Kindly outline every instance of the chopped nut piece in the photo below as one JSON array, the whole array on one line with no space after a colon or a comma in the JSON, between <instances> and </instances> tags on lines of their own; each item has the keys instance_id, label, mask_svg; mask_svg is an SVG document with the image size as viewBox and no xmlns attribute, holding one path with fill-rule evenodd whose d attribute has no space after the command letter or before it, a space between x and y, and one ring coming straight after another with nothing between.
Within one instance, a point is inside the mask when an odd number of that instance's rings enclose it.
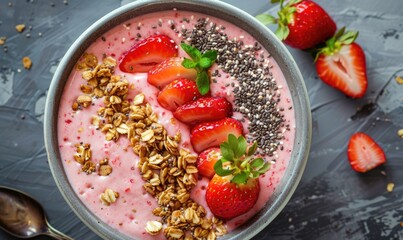
<instances>
[{"instance_id":1,"label":"chopped nut piece","mask_svg":"<svg viewBox=\"0 0 403 240\"><path fill-rule=\"evenodd\" d=\"M394 183L388 183L387 186L387 190L388 192L392 192L394 188Z\"/></svg>"},{"instance_id":2,"label":"chopped nut piece","mask_svg":"<svg viewBox=\"0 0 403 240\"><path fill-rule=\"evenodd\" d=\"M29 70L31 68L32 64L32 62L30 58L28 57L23 57L22 61L24 68Z\"/></svg>"},{"instance_id":3,"label":"chopped nut piece","mask_svg":"<svg viewBox=\"0 0 403 240\"><path fill-rule=\"evenodd\" d=\"M99 175L102 176L107 176L112 173L112 167L109 165L100 165L98 172Z\"/></svg>"},{"instance_id":4,"label":"chopped nut piece","mask_svg":"<svg viewBox=\"0 0 403 240\"><path fill-rule=\"evenodd\" d=\"M143 104L145 98L144 94L141 93L141 94L136 95L133 101L133 105L139 105Z\"/></svg>"},{"instance_id":5,"label":"chopped nut piece","mask_svg":"<svg viewBox=\"0 0 403 240\"><path fill-rule=\"evenodd\" d=\"M101 202L105 205L109 206L112 203L116 202L117 198L119 198L119 194L108 188L107 188L104 193L103 192L100 196Z\"/></svg>"},{"instance_id":6,"label":"chopped nut piece","mask_svg":"<svg viewBox=\"0 0 403 240\"><path fill-rule=\"evenodd\" d=\"M90 174L94 172L95 172L96 168L96 166L94 162L90 161L86 161L82 167L82 171L83 171L88 174Z\"/></svg>"},{"instance_id":7,"label":"chopped nut piece","mask_svg":"<svg viewBox=\"0 0 403 240\"><path fill-rule=\"evenodd\" d=\"M398 84L403 84L403 77L401 76L397 76L395 79Z\"/></svg>"},{"instance_id":8,"label":"chopped nut piece","mask_svg":"<svg viewBox=\"0 0 403 240\"><path fill-rule=\"evenodd\" d=\"M21 33L22 32L25 30L25 24L18 24L20 25L16 25L15 27L17 31Z\"/></svg>"},{"instance_id":9,"label":"chopped nut piece","mask_svg":"<svg viewBox=\"0 0 403 240\"><path fill-rule=\"evenodd\" d=\"M6 39L8 38L5 37L0 37L0 45L4 45L6 43Z\"/></svg>"},{"instance_id":10,"label":"chopped nut piece","mask_svg":"<svg viewBox=\"0 0 403 240\"><path fill-rule=\"evenodd\" d=\"M156 235L161 231L162 227L162 223L158 221L148 221L146 224L145 230L151 235Z\"/></svg>"}]
</instances>

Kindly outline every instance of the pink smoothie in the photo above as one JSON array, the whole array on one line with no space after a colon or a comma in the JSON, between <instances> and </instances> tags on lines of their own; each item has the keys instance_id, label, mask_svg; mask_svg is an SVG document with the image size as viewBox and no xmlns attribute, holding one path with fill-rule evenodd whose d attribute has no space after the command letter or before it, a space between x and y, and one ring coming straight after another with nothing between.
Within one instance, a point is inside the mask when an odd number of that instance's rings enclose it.
<instances>
[{"instance_id":1,"label":"pink smoothie","mask_svg":"<svg viewBox=\"0 0 403 240\"><path fill-rule=\"evenodd\" d=\"M138 158L133 152L126 137L120 137L117 142L105 140L105 134L95 128L91 123L92 116L96 116L98 108L104 105L102 99L93 99L94 104L82 110L73 111L71 107L73 103L81 93L80 85L85 83L80 71L74 70L70 76L61 99L58 122L58 139L62 161L70 182L76 193L89 210L106 223L131 237L139 239L164 239L163 235L152 236L145 232L146 221L161 219L153 215L152 210L158 206L156 200L143 189L144 182L137 167ZM95 54L100 61L104 55L111 56L117 59L140 39L159 33L167 35L179 45L182 38L180 34L174 32L170 27L171 20L174 20L178 29L185 28L191 30L196 20L205 16L195 13L172 10L167 12L150 14L132 19L124 24L115 27L93 43L85 52ZM288 165L293 147L295 128L295 122L290 93L282 73L274 59L268 57L264 63L272 66L271 71L279 87L278 91L281 95L281 100L277 106L284 109L283 113L286 123L290 125L290 130L282 129L284 136L281 146L275 151L272 157L265 158L272 163L270 170L260 178L261 189L258 201L250 211L225 223L230 232L251 217L261 209L269 199L282 178ZM121 72L117 66L114 74L124 76L135 87L129 91L128 99L133 99L135 95L141 92L145 94L147 102L151 104L153 111L158 114L159 122L164 125L169 135L174 135L181 131L182 139L181 146L193 151L189 139L189 127L176 120L175 122L171 112L161 107L156 100L158 89L147 83L147 73L131 74ZM92 154L92 160L96 163L107 157L114 171L108 176L100 176L95 173L88 175L81 171L81 165L75 161L73 157L76 152L74 145L81 142L91 144ZM212 95L226 97L229 101L234 102L233 86L229 84L237 81L221 70L218 66L214 65L211 71L218 70L222 77L216 77L216 81L211 84ZM226 26L224 32L231 38L242 39L245 45L252 45L256 42L248 33L229 23L213 17L209 17L209 21L214 23L218 26ZM205 192L209 180L202 178L192 190L192 198L207 209L208 214L212 216L205 201ZM103 205L100 200L100 195L107 187L120 194L117 201L109 206ZM258 50L257 55L264 54L268 56L267 50ZM249 122L244 121L244 131L248 132ZM239 119L243 117L241 113L234 113L233 117ZM184 52L180 51L179 56L187 56ZM185 17L191 21L181 21Z\"/></svg>"}]
</instances>

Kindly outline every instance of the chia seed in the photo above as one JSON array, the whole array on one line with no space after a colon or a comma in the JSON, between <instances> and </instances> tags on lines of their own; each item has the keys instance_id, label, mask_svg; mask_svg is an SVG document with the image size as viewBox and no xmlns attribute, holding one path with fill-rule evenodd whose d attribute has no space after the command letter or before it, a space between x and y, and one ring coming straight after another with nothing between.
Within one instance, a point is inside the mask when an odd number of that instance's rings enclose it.
<instances>
[{"instance_id":1,"label":"chia seed","mask_svg":"<svg viewBox=\"0 0 403 240\"><path fill-rule=\"evenodd\" d=\"M225 26L218 26L207 19L202 18L197 20L193 29L182 30L182 39L187 41L203 53L208 50L216 50L218 54L216 62L220 67L223 72L230 75L232 79L238 80L239 85L233 82L224 86L233 86L235 109L249 118L249 132L248 141L255 141L259 143L259 153L272 156L284 140L283 129L290 130L289 125L285 126L284 109L277 106L281 96L278 91L279 87L272 75L268 61L264 64L267 57L263 53L259 52L262 48L260 44L256 42L252 45L245 45L243 41L240 41L235 38L231 40L223 31ZM214 77L211 81L216 82L215 77L222 77L217 70L211 74Z\"/></svg>"}]
</instances>

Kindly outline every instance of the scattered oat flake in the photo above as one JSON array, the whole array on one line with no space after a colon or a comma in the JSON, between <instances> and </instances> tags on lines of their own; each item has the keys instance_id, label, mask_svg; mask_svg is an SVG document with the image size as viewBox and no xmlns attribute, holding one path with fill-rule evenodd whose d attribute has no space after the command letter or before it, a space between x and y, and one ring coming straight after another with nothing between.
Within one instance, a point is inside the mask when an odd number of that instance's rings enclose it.
<instances>
[{"instance_id":1,"label":"scattered oat flake","mask_svg":"<svg viewBox=\"0 0 403 240\"><path fill-rule=\"evenodd\" d=\"M28 57L23 57L22 61L24 68L29 70L31 68L32 64L32 62L30 58Z\"/></svg>"},{"instance_id":2,"label":"scattered oat flake","mask_svg":"<svg viewBox=\"0 0 403 240\"><path fill-rule=\"evenodd\" d=\"M18 24L20 25L16 25L16 27L15 27L17 31L21 33L22 32L25 30L25 24Z\"/></svg>"},{"instance_id":3,"label":"scattered oat flake","mask_svg":"<svg viewBox=\"0 0 403 240\"><path fill-rule=\"evenodd\" d=\"M400 129L400 131L399 129L397 133L400 138L403 138L403 129Z\"/></svg>"},{"instance_id":4,"label":"scattered oat flake","mask_svg":"<svg viewBox=\"0 0 403 240\"><path fill-rule=\"evenodd\" d=\"M0 37L0 45L4 45L6 43L6 39L8 38L5 37Z\"/></svg>"},{"instance_id":5,"label":"scattered oat flake","mask_svg":"<svg viewBox=\"0 0 403 240\"><path fill-rule=\"evenodd\" d=\"M398 84L403 84L403 77L401 76L397 76L395 79Z\"/></svg>"},{"instance_id":6,"label":"scattered oat flake","mask_svg":"<svg viewBox=\"0 0 403 240\"><path fill-rule=\"evenodd\" d=\"M392 192L394 188L394 183L388 183L387 186L387 190L388 192Z\"/></svg>"}]
</instances>

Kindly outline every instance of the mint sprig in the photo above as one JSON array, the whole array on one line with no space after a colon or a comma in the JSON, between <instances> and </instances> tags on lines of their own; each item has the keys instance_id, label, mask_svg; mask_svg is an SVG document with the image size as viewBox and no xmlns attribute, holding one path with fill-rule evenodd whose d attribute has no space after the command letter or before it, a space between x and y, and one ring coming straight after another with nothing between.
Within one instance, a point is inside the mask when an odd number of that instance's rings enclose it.
<instances>
[{"instance_id":1,"label":"mint sprig","mask_svg":"<svg viewBox=\"0 0 403 240\"><path fill-rule=\"evenodd\" d=\"M182 49L189 55L191 59L185 58L182 63L182 66L189 69L195 69L197 72L196 83L199 92L203 95L207 94L210 89L210 81L209 76L207 71L213 64L217 58L217 51L213 50L209 50L202 54L200 51L192 46L185 43L181 43Z\"/></svg>"},{"instance_id":2,"label":"mint sprig","mask_svg":"<svg viewBox=\"0 0 403 240\"><path fill-rule=\"evenodd\" d=\"M247 182L249 178L257 178L261 175L268 171L270 167L270 163L266 162L263 158L259 157L255 158L254 155L258 147L256 141L249 147L246 139L242 136L237 137L232 134L228 135L228 141L221 144L220 147L222 158L215 163L214 168L217 175L222 176L226 176L233 175L231 182L239 184L243 184Z\"/></svg>"}]
</instances>

